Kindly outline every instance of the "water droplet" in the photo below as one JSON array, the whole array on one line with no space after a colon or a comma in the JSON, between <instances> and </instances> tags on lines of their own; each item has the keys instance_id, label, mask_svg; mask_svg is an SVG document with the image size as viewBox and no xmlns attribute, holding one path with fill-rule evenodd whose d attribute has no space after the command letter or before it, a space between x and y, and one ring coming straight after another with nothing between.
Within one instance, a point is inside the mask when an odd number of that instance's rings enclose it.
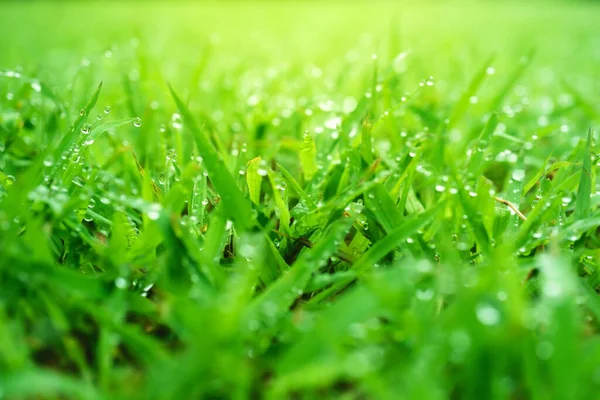
<instances>
[{"instance_id":1,"label":"water droplet","mask_svg":"<svg viewBox=\"0 0 600 400\"><path fill-rule=\"evenodd\" d=\"M457 249L460 251L467 251L469 249L469 245L467 243L463 242L459 242L458 244L457 242Z\"/></svg>"},{"instance_id":2,"label":"water droplet","mask_svg":"<svg viewBox=\"0 0 600 400\"><path fill-rule=\"evenodd\" d=\"M348 114L355 110L358 104L357 100L353 97L346 97L343 102L342 105L342 111L347 114Z\"/></svg>"},{"instance_id":3,"label":"water droplet","mask_svg":"<svg viewBox=\"0 0 600 400\"><path fill-rule=\"evenodd\" d=\"M573 231L569 233L568 234L568 239L571 241L577 241L579 239L580 235L578 232Z\"/></svg>"},{"instance_id":4,"label":"water droplet","mask_svg":"<svg viewBox=\"0 0 600 400\"><path fill-rule=\"evenodd\" d=\"M124 289L127 287L128 283L126 279L122 277L117 277L119 278L115 279L115 286L120 289Z\"/></svg>"},{"instance_id":5,"label":"water droplet","mask_svg":"<svg viewBox=\"0 0 600 400\"><path fill-rule=\"evenodd\" d=\"M543 196L543 191L541 189L537 189L539 190L536 190L535 195L536 199L540 200Z\"/></svg>"},{"instance_id":6,"label":"water droplet","mask_svg":"<svg viewBox=\"0 0 600 400\"><path fill-rule=\"evenodd\" d=\"M518 182L522 182L525 177L525 170L521 169L514 169L512 173L512 179Z\"/></svg>"},{"instance_id":7,"label":"water droplet","mask_svg":"<svg viewBox=\"0 0 600 400\"><path fill-rule=\"evenodd\" d=\"M174 113L171 118L171 121L173 128L178 130L182 129L183 124L181 115L178 113Z\"/></svg>"},{"instance_id":8,"label":"water droplet","mask_svg":"<svg viewBox=\"0 0 600 400\"><path fill-rule=\"evenodd\" d=\"M340 126L342 121L340 117L335 117L325 121L324 126L329 129L336 129Z\"/></svg>"},{"instance_id":9,"label":"water droplet","mask_svg":"<svg viewBox=\"0 0 600 400\"><path fill-rule=\"evenodd\" d=\"M156 203L155 203L150 206L150 207L147 212L147 214L148 218L152 220L156 220L160 217L160 213L162 209L161 205Z\"/></svg>"},{"instance_id":10,"label":"water droplet","mask_svg":"<svg viewBox=\"0 0 600 400\"><path fill-rule=\"evenodd\" d=\"M89 134L91 129L91 125L87 123L86 123L82 125L81 129L81 133L85 135Z\"/></svg>"},{"instance_id":11,"label":"water droplet","mask_svg":"<svg viewBox=\"0 0 600 400\"><path fill-rule=\"evenodd\" d=\"M104 114L109 114L111 112L111 108L110 106L106 106L104 109Z\"/></svg>"},{"instance_id":12,"label":"water droplet","mask_svg":"<svg viewBox=\"0 0 600 400\"><path fill-rule=\"evenodd\" d=\"M166 153L166 160L169 161L173 161L173 162L177 161L177 157L176 150L174 149L168 149Z\"/></svg>"},{"instance_id":13,"label":"water droplet","mask_svg":"<svg viewBox=\"0 0 600 400\"><path fill-rule=\"evenodd\" d=\"M30 85L33 90L39 93L40 91L41 93L41 84L37 81L32 81Z\"/></svg>"},{"instance_id":14,"label":"water droplet","mask_svg":"<svg viewBox=\"0 0 600 400\"><path fill-rule=\"evenodd\" d=\"M43 161L43 165L46 167L50 167L52 166L54 161L52 156L48 155Z\"/></svg>"},{"instance_id":15,"label":"water droplet","mask_svg":"<svg viewBox=\"0 0 600 400\"><path fill-rule=\"evenodd\" d=\"M95 207L96 203L95 199L91 198L89 201L88 208L93 209Z\"/></svg>"},{"instance_id":16,"label":"water droplet","mask_svg":"<svg viewBox=\"0 0 600 400\"><path fill-rule=\"evenodd\" d=\"M570 202L571 204L572 199L569 197L563 197L561 198L562 204L563 206L567 206Z\"/></svg>"},{"instance_id":17,"label":"water droplet","mask_svg":"<svg viewBox=\"0 0 600 400\"><path fill-rule=\"evenodd\" d=\"M133 125L136 127L140 127L142 125L142 121L141 118L137 117L136 117L133 122Z\"/></svg>"},{"instance_id":18,"label":"water droplet","mask_svg":"<svg viewBox=\"0 0 600 400\"><path fill-rule=\"evenodd\" d=\"M499 310L493 306L487 303L483 303L476 306L476 314L477 318L481 324L488 326L492 326L497 325L500 321L501 316Z\"/></svg>"},{"instance_id":19,"label":"water droplet","mask_svg":"<svg viewBox=\"0 0 600 400\"><path fill-rule=\"evenodd\" d=\"M428 301L432 299L433 299L435 293L433 289L432 288L428 288L424 290L420 289L417 289L415 293L418 300L424 301Z\"/></svg>"}]
</instances>

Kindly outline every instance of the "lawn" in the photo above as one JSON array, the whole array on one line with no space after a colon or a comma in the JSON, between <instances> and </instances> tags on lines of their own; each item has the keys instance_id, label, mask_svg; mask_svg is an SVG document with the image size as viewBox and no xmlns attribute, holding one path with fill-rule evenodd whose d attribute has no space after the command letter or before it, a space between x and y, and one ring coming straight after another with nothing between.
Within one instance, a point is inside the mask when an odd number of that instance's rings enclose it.
<instances>
[{"instance_id":1,"label":"lawn","mask_svg":"<svg viewBox=\"0 0 600 400\"><path fill-rule=\"evenodd\" d=\"M5 399L314 399L595 399L600 391L600 197L598 138L600 131L600 3L588 1L233 1L213 2L127 1L0 2L0 398Z\"/></svg>"}]
</instances>

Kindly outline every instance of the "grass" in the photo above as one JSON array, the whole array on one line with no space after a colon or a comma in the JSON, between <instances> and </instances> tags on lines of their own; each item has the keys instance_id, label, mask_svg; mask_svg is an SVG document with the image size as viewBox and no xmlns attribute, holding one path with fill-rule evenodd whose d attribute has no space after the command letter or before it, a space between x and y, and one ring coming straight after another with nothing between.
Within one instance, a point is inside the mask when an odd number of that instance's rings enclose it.
<instances>
[{"instance_id":1,"label":"grass","mask_svg":"<svg viewBox=\"0 0 600 400\"><path fill-rule=\"evenodd\" d=\"M600 7L590 2L525 3L503 2L346 3L330 2L167 3L158 2L4 3L0 15L0 270L0 397L9 399L222 398L592 399L600 388L600 275L600 227L597 138L600 58L597 28Z\"/></svg>"}]
</instances>

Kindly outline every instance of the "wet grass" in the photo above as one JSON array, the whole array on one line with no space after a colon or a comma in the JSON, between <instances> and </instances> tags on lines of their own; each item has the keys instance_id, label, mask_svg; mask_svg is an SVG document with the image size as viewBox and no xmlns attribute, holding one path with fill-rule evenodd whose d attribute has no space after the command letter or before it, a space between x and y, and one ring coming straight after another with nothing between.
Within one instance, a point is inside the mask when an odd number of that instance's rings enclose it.
<instances>
[{"instance_id":1,"label":"wet grass","mask_svg":"<svg viewBox=\"0 0 600 400\"><path fill-rule=\"evenodd\" d=\"M0 18L0 267L0 398L237 398L592 399L600 387L599 296L600 227L597 138L600 52L597 24L600 8L588 3L468 3L405 5L390 3L268 3L148 4L86 3L5 3Z\"/></svg>"}]
</instances>

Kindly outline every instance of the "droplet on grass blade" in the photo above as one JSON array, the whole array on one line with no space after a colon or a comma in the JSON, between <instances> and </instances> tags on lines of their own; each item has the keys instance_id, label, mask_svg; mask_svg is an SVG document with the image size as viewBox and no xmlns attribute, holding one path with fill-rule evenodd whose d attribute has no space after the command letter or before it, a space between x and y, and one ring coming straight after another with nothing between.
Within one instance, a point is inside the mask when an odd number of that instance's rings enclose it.
<instances>
[{"instance_id":1,"label":"droplet on grass blade","mask_svg":"<svg viewBox=\"0 0 600 400\"><path fill-rule=\"evenodd\" d=\"M428 301L432 299L433 299L435 293L433 289L429 288L424 290L420 289L417 289L415 293L416 294L416 298L421 301Z\"/></svg>"},{"instance_id":2,"label":"droplet on grass blade","mask_svg":"<svg viewBox=\"0 0 600 400\"><path fill-rule=\"evenodd\" d=\"M115 279L115 286L120 289L124 289L126 288L128 283L126 279L122 277L119 277Z\"/></svg>"},{"instance_id":3,"label":"droplet on grass blade","mask_svg":"<svg viewBox=\"0 0 600 400\"><path fill-rule=\"evenodd\" d=\"M183 124L181 115L178 113L174 113L171 118L171 121L173 128L178 130L182 129Z\"/></svg>"},{"instance_id":4,"label":"droplet on grass blade","mask_svg":"<svg viewBox=\"0 0 600 400\"><path fill-rule=\"evenodd\" d=\"M488 326L492 326L497 325L500 321L501 316L499 310L490 304L486 303L481 303L476 306L476 314L477 318L481 324Z\"/></svg>"},{"instance_id":5,"label":"droplet on grass blade","mask_svg":"<svg viewBox=\"0 0 600 400\"><path fill-rule=\"evenodd\" d=\"M152 220L156 220L160 217L160 213L162 209L161 205L156 203L155 203L150 206L150 207L147 212L147 214L148 218Z\"/></svg>"},{"instance_id":6,"label":"droplet on grass blade","mask_svg":"<svg viewBox=\"0 0 600 400\"><path fill-rule=\"evenodd\" d=\"M32 81L30 85L32 89L36 92L41 92L41 84L37 81Z\"/></svg>"},{"instance_id":7,"label":"droplet on grass blade","mask_svg":"<svg viewBox=\"0 0 600 400\"><path fill-rule=\"evenodd\" d=\"M525 170L521 169L515 169L512 173L511 178L512 176L512 179L518 182L522 182L525 177Z\"/></svg>"}]
</instances>

